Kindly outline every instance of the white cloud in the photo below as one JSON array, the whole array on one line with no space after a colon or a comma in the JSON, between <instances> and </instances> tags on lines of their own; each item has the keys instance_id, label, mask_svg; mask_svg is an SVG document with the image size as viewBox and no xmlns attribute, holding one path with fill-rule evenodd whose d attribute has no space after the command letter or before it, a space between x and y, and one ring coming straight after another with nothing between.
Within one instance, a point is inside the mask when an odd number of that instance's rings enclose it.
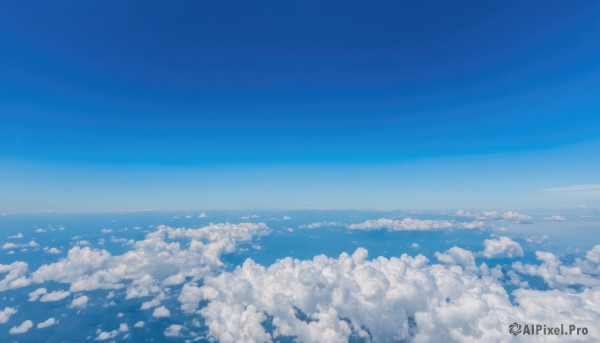
<instances>
[{"instance_id":1,"label":"white cloud","mask_svg":"<svg viewBox=\"0 0 600 343\"><path fill-rule=\"evenodd\" d=\"M77 308L82 309L87 307L89 299L88 298L85 294L74 299L73 299L69 307L72 308Z\"/></svg>"},{"instance_id":2,"label":"white cloud","mask_svg":"<svg viewBox=\"0 0 600 343\"><path fill-rule=\"evenodd\" d=\"M391 231L424 231L444 229L455 227L454 223L444 220L422 220L409 218L405 218L401 220L395 220L383 218L375 220L370 220L357 224L352 224L348 225L348 229L353 230L372 230L387 229Z\"/></svg>"},{"instance_id":3,"label":"white cloud","mask_svg":"<svg viewBox=\"0 0 600 343\"><path fill-rule=\"evenodd\" d=\"M69 294L72 294L68 291L64 291L60 290L59 291L55 291L48 293L44 294L40 299L41 302L53 302L62 300L71 295Z\"/></svg>"},{"instance_id":4,"label":"white cloud","mask_svg":"<svg viewBox=\"0 0 600 343\"><path fill-rule=\"evenodd\" d=\"M221 255L234 252L240 244L270 233L270 229L263 223L226 224L214 224L198 229L188 229L160 226L157 230L146 235L145 239L135 242L133 249L122 255L112 256L109 251L76 246L70 249L67 256L55 263L44 265L32 274L32 280L37 283L52 281L70 284L70 292L89 291L99 289L113 289L126 288L126 298L146 296L159 293L162 288L162 282L172 285L183 282L186 277L199 278L222 266ZM187 239L187 247L182 247L181 239Z\"/></svg>"},{"instance_id":5,"label":"white cloud","mask_svg":"<svg viewBox=\"0 0 600 343\"><path fill-rule=\"evenodd\" d=\"M170 312L166 307L162 306L156 308L155 309L152 314L153 316L157 318L168 317L170 316Z\"/></svg>"},{"instance_id":6,"label":"white cloud","mask_svg":"<svg viewBox=\"0 0 600 343\"><path fill-rule=\"evenodd\" d=\"M95 340L100 341L112 339L118 336L119 332L118 330L113 330L111 331L100 331L95 339Z\"/></svg>"},{"instance_id":7,"label":"white cloud","mask_svg":"<svg viewBox=\"0 0 600 343\"><path fill-rule=\"evenodd\" d=\"M201 286L191 283L185 284L179 298L182 310L192 313L197 311L205 318L210 338L223 342L250 341L268 342L286 336L304 342L347 342L351 337L374 341L397 341L430 342L441 341L480 342L507 341L512 340L507 331L507 325L514 321L544 323L576 323L590 328L595 327L600 319L600 309L597 300L600 295L600 288L585 288L581 291L552 289L548 291L521 289L513 291L514 303L501 282L505 276L500 267L490 269L484 263L479 267L474 266L472 252L456 247L438 255L445 265L431 264L423 255L368 259L366 250L359 248L351 255L343 253L337 258L317 256L310 260L284 258L267 267L257 264L250 259L233 271L206 278ZM600 248L595 248L579 265L587 263L589 268L600 255ZM590 330L587 340L600 341L600 332ZM274 330L268 333L262 325L269 317ZM199 301L208 301L207 305L198 310ZM470 267L465 270L456 264Z\"/></svg>"},{"instance_id":8,"label":"white cloud","mask_svg":"<svg viewBox=\"0 0 600 343\"><path fill-rule=\"evenodd\" d=\"M52 248L45 248L44 251L50 254L60 254L61 252L60 250L54 247L50 247Z\"/></svg>"},{"instance_id":9,"label":"white cloud","mask_svg":"<svg viewBox=\"0 0 600 343\"><path fill-rule=\"evenodd\" d=\"M436 252L435 255L437 259L441 262L445 264L454 265L460 265L466 268L470 269L475 268L475 262L473 254L469 251L458 247L452 247L444 253Z\"/></svg>"},{"instance_id":10,"label":"white cloud","mask_svg":"<svg viewBox=\"0 0 600 343\"><path fill-rule=\"evenodd\" d=\"M199 218L206 218L208 217L206 213L203 212L199 214L198 217Z\"/></svg>"},{"instance_id":11,"label":"white cloud","mask_svg":"<svg viewBox=\"0 0 600 343\"><path fill-rule=\"evenodd\" d=\"M16 314L17 312L16 308L6 307L4 309L0 311L0 324L3 324L9 321L12 315Z\"/></svg>"},{"instance_id":12,"label":"white cloud","mask_svg":"<svg viewBox=\"0 0 600 343\"><path fill-rule=\"evenodd\" d=\"M34 231L37 233L43 233L47 232L47 230L40 228L39 228Z\"/></svg>"},{"instance_id":13,"label":"white cloud","mask_svg":"<svg viewBox=\"0 0 600 343\"><path fill-rule=\"evenodd\" d=\"M167 337L181 337L182 335L182 331L184 328L184 326L176 324L171 324L166 330L165 328L164 335Z\"/></svg>"},{"instance_id":14,"label":"white cloud","mask_svg":"<svg viewBox=\"0 0 600 343\"><path fill-rule=\"evenodd\" d=\"M488 258L508 257L509 258L519 257L523 256L523 250L519 243L515 242L511 238L504 236L497 239L486 239L484 242L484 250L479 254L482 256Z\"/></svg>"},{"instance_id":15,"label":"white cloud","mask_svg":"<svg viewBox=\"0 0 600 343\"><path fill-rule=\"evenodd\" d=\"M22 334L28 332L33 326L33 324L31 320L24 320L19 326L15 326L13 327L9 330L9 334L13 335L16 334Z\"/></svg>"},{"instance_id":16,"label":"white cloud","mask_svg":"<svg viewBox=\"0 0 600 343\"><path fill-rule=\"evenodd\" d=\"M31 281L27 276L28 264L20 261L16 261L8 265L0 264L0 275L7 273L0 281L0 292L12 289L29 286Z\"/></svg>"},{"instance_id":17,"label":"white cloud","mask_svg":"<svg viewBox=\"0 0 600 343\"><path fill-rule=\"evenodd\" d=\"M7 242L2 245L2 249L13 249L18 247L20 246L16 244L11 242Z\"/></svg>"},{"instance_id":18,"label":"white cloud","mask_svg":"<svg viewBox=\"0 0 600 343\"><path fill-rule=\"evenodd\" d=\"M286 215L287 216L283 216L282 219L283 220L291 220L292 218Z\"/></svg>"},{"instance_id":19,"label":"white cloud","mask_svg":"<svg viewBox=\"0 0 600 343\"><path fill-rule=\"evenodd\" d=\"M478 220L490 220L494 219L496 220L500 219L518 222L522 222L530 220L532 216L525 215L515 211L507 211L503 212L493 211L471 212L464 210L459 210L454 213L458 216L463 217L475 218Z\"/></svg>"},{"instance_id":20,"label":"white cloud","mask_svg":"<svg viewBox=\"0 0 600 343\"><path fill-rule=\"evenodd\" d=\"M136 328L141 328L145 326L145 322L143 321L139 321L135 323L134 326Z\"/></svg>"},{"instance_id":21,"label":"white cloud","mask_svg":"<svg viewBox=\"0 0 600 343\"><path fill-rule=\"evenodd\" d=\"M104 229L102 229L101 232L103 234L107 234L112 232L112 229L106 228Z\"/></svg>"},{"instance_id":22,"label":"white cloud","mask_svg":"<svg viewBox=\"0 0 600 343\"><path fill-rule=\"evenodd\" d=\"M562 216L558 215L554 215L549 218L547 218L548 220L557 221L565 221L565 218Z\"/></svg>"},{"instance_id":23,"label":"white cloud","mask_svg":"<svg viewBox=\"0 0 600 343\"><path fill-rule=\"evenodd\" d=\"M549 287L559 289L565 289L572 286L600 287L600 266L599 261L600 249L600 245L596 245L591 251L587 252L585 258L578 258L570 265L565 265L555 254L548 252L536 252L536 257L541 263L540 265L524 264L521 262L513 262L512 269L522 274L541 277L547 283Z\"/></svg>"},{"instance_id":24,"label":"white cloud","mask_svg":"<svg viewBox=\"0 0 600 343\"><path fill-rule=\"evenodd\" d=\"M157 307L160 305L161 305L161 297L156 297L151 300L143 303L142 304L140 308L142 310L144 310L152 308Z\"/></svg>"},{"instance_id":25,"label":"white cloud","mask_svg":"<svg viewBox=\"0 0 600 343\"><path fill-rule=\"evenodd\" d=\"M22 233L20 233L6 237L9 239L19 239L24 237Z\"/></svg>"},{"instance_id":26,"label":"white cloud","mask_svg":"<svg viewBox=\"0 0 600 343\"><path fill-rule=\"evenodd\" d=\"M314 222L316 223L312 223L305 225L300 225L299 228L306 229L315 229L323 227L331 227L342 226L344 225L338 222Z\"/></svg>"},{"instance_id":27,"label":"white cloud","mask_svg":"<svg viewBox=\"0 0 600 343\"><path fill-rule=\"evenodd\" d=\"M503 213L501 217L504 219L508 220L521 222L522 221L530 220L532 216L525 215L518 212L508 211Z\"/></svg>"},{"instance_id":28,"label":"white cloud","mask_svg":"<svg viewBox=\"0 0 600 343\"><path fill-rule=\"evenodd\" d=\"M51 326L52 326L58 323L58 321L54 318L50 318L45 321L38 324L37 327L39 329L45 328Z\"/></svg>"},{"instance_id":29,"label":"white cloud","mask_svg":"<svg viewBox=\"0 0 600 343\"><path fill-rule=\"evenodd\" d=\"M468 222L464 222L460 224L462 228L467 229L478 229L482 228L485 224L483 221L477 220L476 221Z\"/></svg>"},{"instance_id":30,"label":"white cloud","mask_svg":"<svg viewBox=\"0 0 600 343\"><path fill-rule=\"evenodd\" d=\"M38 289L28 294L29 299L27 299L31 302L36 301L43 295L47 293L47 289L45 288L38 288Z\"/></svg>"}]
</instances>

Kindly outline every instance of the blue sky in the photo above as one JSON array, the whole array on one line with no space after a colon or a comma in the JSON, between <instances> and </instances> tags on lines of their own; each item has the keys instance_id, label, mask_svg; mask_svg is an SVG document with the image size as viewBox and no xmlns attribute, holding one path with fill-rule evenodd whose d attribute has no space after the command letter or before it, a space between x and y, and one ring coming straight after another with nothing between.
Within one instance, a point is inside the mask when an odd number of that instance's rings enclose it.
<instances>
[{"instance_id":1,"label":"blue sky","mask_svg":"<svg viewBox=\"0 0 600 343\"><path fill-rule=\"evenodd\" d=\"M0 120L0 211L133 209L321 207L454 207L599 205L600 145L600 23L600 3L592 1L569 3L552 1L510 2L286 1L235 1L129 2L26 1L0 3ZM565 188L585 184L587 190Z\"/></svg>"}]
</instances>

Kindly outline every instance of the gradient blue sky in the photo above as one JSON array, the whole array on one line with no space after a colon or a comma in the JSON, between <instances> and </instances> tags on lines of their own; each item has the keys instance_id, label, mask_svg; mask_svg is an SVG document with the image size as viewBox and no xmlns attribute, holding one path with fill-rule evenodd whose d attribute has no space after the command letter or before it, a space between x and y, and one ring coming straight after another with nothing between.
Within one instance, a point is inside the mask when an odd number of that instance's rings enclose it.
<instances>
[{"instance_id":1,"label":"gradient blue sky","mask_svg":"<svg viewBox=\"0 0 600 343\"><path fill-rule=\"evenodd\" d=\"M317 207L523 207L600 205L600 1L526 1L345 1L4 1L0 5L0 211L66 210Z\"/></svg>"}]
</instances>

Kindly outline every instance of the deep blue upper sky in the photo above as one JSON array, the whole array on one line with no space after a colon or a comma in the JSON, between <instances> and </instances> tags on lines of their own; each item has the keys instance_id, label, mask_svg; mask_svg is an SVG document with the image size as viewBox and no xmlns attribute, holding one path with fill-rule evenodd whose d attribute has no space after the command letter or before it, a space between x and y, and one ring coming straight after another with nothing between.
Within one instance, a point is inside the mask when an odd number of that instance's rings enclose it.
<instances>
[{"instance_id":1,"label":"deep blue upper sky","mask_svg":"<svg viewBox=\"0 0 600 343\"><path fill-rule=\"evenodd\" d=\"M7 1L0 3L0 162L5 164L4 184L33 184L21 171L34 165L68 170L73 165L107 169L106 175L114 175L114 168L194 168L226 166L240 168L280 165L325 166L349 164L365 166L425 159L544 152L583 144L585 171L599 167L597 162L588 161L600 137L600 3L596 1L411 1L300 1ZM569 178L557 177L556 183L597 183L585 174L578 180L572 170ZM53 183L67 185L69 180L56 178Z\"/></svg>"}]
</instances>

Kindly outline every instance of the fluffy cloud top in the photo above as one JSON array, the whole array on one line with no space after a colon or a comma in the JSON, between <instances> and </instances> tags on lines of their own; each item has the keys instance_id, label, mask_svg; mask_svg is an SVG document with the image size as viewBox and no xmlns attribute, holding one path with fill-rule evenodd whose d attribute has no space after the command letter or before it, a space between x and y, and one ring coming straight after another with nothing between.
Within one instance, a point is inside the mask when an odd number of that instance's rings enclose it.
<instances>
[{"instance_id":1,"label":"fluffy cloud top","mask_svg":"<svg viewBox=\"0 0 600 343\"><path fill-rule=\"evenodd\" d=\"M168 317L170 316L170 312L166 307L162 306L159 307L158 307L153 311L152 315L157 318Z\"/></svg>"},{"instance_id":2,"label":"fluffy cloud top","mask_svg":"<svg viewBox=\"0 0 600 343\"><path fill-rule=\"evenodd\" d=\"M9 321L12 315L16 314L17 312L16 308L6 307L4 309L0 311L0 324L3 324Z\"/></svg>"},{"instance_id":3,"label":"fluffy cloud top","mask_svg":"<svg viewBox=\"0 0 600 343\"><path fill-rule=\"evenodd\" d=\"M486 239L484 242L484 250L479 254L482 256L488 258L506 257L510 258L519 257L523 256L523 250L519 243L515 242L511 238L504 236L497 239Z\"/></svg>"},{"instance_id":4,"label":"fluffy cloud top","mask_svg":"<svg viewBox=\"0 0 600 343\"><path fill-rule=\"evenodd\" d=\"M33 324L31 320L24 320L20 325L12 327L9 331L9 334L13 335L16 334L22 334L28 332L33 326Z\"/></svg>"},{"instance_id":5,"label":"fluffy cloud top","mask_svg":"<svg viewBox=\"0 0 600 343\"><path fill-rule=\"evenodd\" d=\"M202 285L185 283L179 298L183 311L198 312L206 319L210 337L222 342L264 342L292 336L302 342L346 342L352 339L364 339L372 341L408 340L416 342L447 341L504 341L512 339L506 332L507 325L513 321L550 323L573 322L593 328L600 319L600 288L591 284L580 292L570 290L552 289L548 291L521 289L513 292L514 303L500 281L506 277L500 268L489 269L485 264L477 268L474 264L472 252L456 247L437 255L444 265L431 264L423 255L368 259L366 250L360 248L351 255L344 253L337 258L317 256L311 260L283 259L268 267L262 266L249 259L234 271L207 278ZM579 265L589 264L583 273L596 271L598 265L592 265L600 248L595 248L584 261L578 261ZM600 332L590 330L587 340L596 341L600 340ZM274 328L272 332L265 330L263 325L269 317ZM561 275L560 267L546 271L548 274ZM199 301L208 301L208 306L198 309ZM564 270L569 276L574 271Z\"/></svg>"},{"instance_id":6,"label":"fluffy cloud top","mask_svg":"<svg viewBox=\"0 0 600 343\"><path fill-rule=\"evenodd\" d=\"M512 268L517 272L528 275L541 277L550 287L560 289L566 289L573 286L577 286L592 287L596 288L600 287L600 266L599 261L600 245L596 245L593 249L586 254L585 258L578 258L570 265L566 265L554 254L547 252L536 252L536 257L541 263L540 265L524 264L521 262L514 262Z\"/></svg>"},{"instance_id":7,"label":"fluffy cloud top","mask_svg":"<svg viewBox=\"0 0 600 343\"><path fill-rule=\"evenodd\" d=\"M29 286L31 283L30 279L27 277L28 265L27 263L19 261L12 263L8 265L0 264L0 275L6 274L0 281L0 292L12 289Z\"/></svg>"},{"instance_id":8,"label":"fluffy cloud top","mask_svg":"<svg viewBox=\"0 0 600 343\"><path fill-rule=\"evenodd\" d=\"M41 302L50 302L59 301L69 296L70 296L71 293L67 291L54 291L43 295L40 299Z\"/></svg>"},{"instance_id":9,"label":"fluffy cloud top","mask_svg":"<svg viewBox=\"0 0 600 343\"><path fill-rule=\"evenodd\" d=\"M77 308L82 309L87 307L88 303L88 298L86 295L82 295L72 300L72 301L69 307L73 308Z\"/></svg>"},{"instance_id":10,"label":"fluffy cloud top","mask_svg":"<svg viewBox=\"0 0 600 343\"><path fill-rule=\"evenodd\" d=\"M39 329L45 328L56 324L58 321L54 318L50 318L45 321L38 324L37 327Z\"/></svg>"},{"instance_id":11,"label":"fluffy cloud top","mask_svg":"<svg viewBox=\"0 0 600 343\"><path fill-rule=\"evenodd\" d=\"M70 292L89 291L99 289L112 289L127 288L127 298L139 297L159 293L163 282L171 285L183 283L186 278L201 278L223 265L220 259L222 254L234 252L238 245L269 233L269 228L263 223L252 223L230 224L212 224L199 229L184 229L161 226L154 232L147 234L144 240L135 242L134 249L122 255L112 256L109 251L76 246L69 250L67 257L55 263L44 265L33 273L31 279L36 283L53 281L70 284ZM187 247L182 247L180 239L187 239Z\"/></svg>"}]
</instances>

